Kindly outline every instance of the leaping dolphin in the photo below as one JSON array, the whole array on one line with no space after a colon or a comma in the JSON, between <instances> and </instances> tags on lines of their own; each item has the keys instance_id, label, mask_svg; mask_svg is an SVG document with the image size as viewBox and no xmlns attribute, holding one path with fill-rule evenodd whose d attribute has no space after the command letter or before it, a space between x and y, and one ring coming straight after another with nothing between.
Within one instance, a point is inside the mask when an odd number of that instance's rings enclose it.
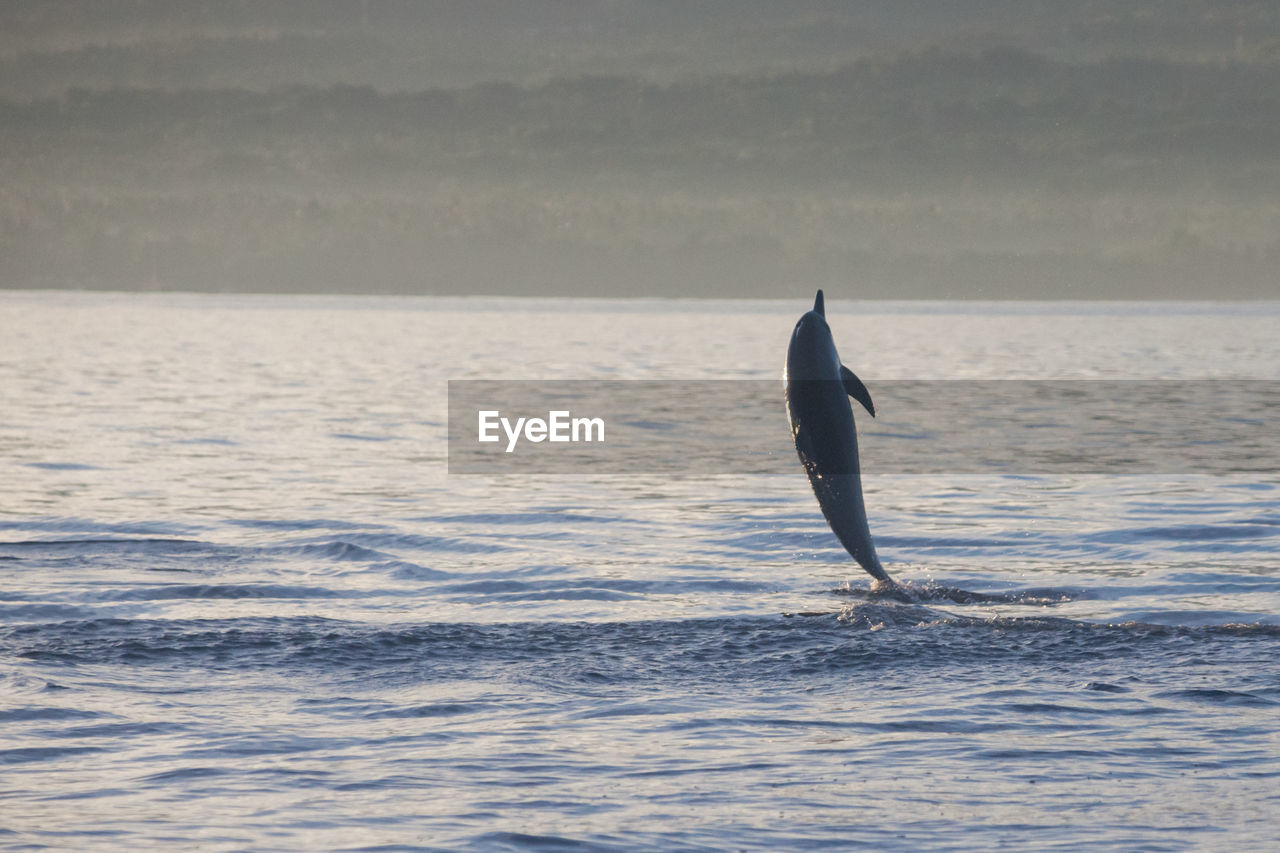
<instances>
[{"instance_id":1,"label":"leaping dolphin","mask_svg":"<svg viewBox=\"0 0 1280 853\"><path fill-rule=\"evenodd\" d=\"M787 408L796 448L824 515L839 541L860 565L878 582L872 588L900 589L882 567L870 533L862 493L855 423L848 396L860 402L874 418L874 406L865 385L840 360L825 316L823 291L818 289L813 309L799 318L790 341L784 373Z\"/></svg>"}]
</instances>

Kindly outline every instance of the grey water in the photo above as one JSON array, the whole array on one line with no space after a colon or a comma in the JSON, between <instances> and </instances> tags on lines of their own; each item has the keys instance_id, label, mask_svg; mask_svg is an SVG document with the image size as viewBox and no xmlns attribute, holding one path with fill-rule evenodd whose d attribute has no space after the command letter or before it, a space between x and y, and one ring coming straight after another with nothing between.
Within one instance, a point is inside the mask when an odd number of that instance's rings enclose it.
<instances>
[{"instance_id":1,"label":"grey water","mask_svg":"<svg viewBox=\"0 0 1280 853\"><path fill-rule=\"evenodd\" d=\"M1169 467L1076 473L1048 469L869 474L864 485L872 532L886 569L920 595L915 603L879 599L828 530L797 461L793 474L594 470L549 475L448 473L446 383L464 379L778 379L790 328L813 294L775 302L547 300L9 293L0 295L0 847L17 850L816 849L1262 849L1280 842L1280 489L1274 458L1213 473ZM1280 303L909 303L829 301L828 313L842 357L870 387L905 380L1280 380ZM991 594L963 602L929 594L947 587ZM1062 455L1088 453L1061 430ZM786 445L781 380L775 418Z\"/></svg>"}]
</instances>

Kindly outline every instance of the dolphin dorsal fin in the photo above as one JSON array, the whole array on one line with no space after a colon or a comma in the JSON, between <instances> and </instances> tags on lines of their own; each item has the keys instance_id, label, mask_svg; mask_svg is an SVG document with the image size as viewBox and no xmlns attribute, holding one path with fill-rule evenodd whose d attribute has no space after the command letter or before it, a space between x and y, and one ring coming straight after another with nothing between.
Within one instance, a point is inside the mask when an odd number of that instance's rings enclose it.
<instances>
[{"instance_id":1,"label":"dolphin dorsal fin","mask_svg":"<svg viewBox=\"0 0 1280 853\"><path fill-rule=\"evenodd\" d=\"M825 317L824 300L823 290L818 289L816 295L813 311Z\"/></svg>"},{"instance_id":2,"label":"dolphin dorsal fin","mask_svg":"<svg viewBox=\"0 0 1280 853\"><path fill-rule=\"evenodd\" d=\"M867 389L860 379L848 368L842 364L840 368L840 373L843 385L850 397L862 404L871 415L875 417L874 405Z\"/></svg>"}]
</instances>

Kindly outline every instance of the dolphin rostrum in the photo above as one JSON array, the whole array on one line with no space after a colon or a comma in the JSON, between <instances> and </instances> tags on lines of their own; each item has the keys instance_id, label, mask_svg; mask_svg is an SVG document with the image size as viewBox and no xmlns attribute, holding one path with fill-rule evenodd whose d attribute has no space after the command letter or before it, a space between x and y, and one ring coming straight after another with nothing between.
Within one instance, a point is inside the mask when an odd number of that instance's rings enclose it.
<instances>
[{"instance_id":1,"label":"dolphin rostrum","mask_svg":"<svg viewBox=\"0 0 1280 853\"><path fill-rule=\"evenodd\" d=\"M848 396L860 402L874 418L874 406L865 385L841 362L825 317L823 291L818 289L813 310L805 313L797 322L788 349L784 375L787 408L796 448L824 515L839 541L860 565L878 582L872 587L898 589L879 561L869 529L863 501L855 424Z\"/></svg>"}]
</instances>

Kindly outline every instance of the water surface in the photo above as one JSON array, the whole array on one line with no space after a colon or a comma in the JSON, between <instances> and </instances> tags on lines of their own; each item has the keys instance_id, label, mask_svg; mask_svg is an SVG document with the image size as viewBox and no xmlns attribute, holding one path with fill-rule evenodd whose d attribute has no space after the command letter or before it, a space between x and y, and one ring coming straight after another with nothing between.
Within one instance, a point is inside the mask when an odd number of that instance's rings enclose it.
<instances>
[{"instance_id":1,"label":"water surface","mask_svg":"<svg viewBox=\"0 0 1280 853\"><path fill-rule=\"evenodd\" d=\"M876 599L827 529L797 462L794 476L580 473L550 477L447 475L445 388L449 379L776 379L792 324L808 302L485 300L8 293L0 298L0 845L12 849L591 849L789 849L871 846L880 849L1258 849L1277 842L1280 698L1280 497L1272 459L1256 473L935 473L868 476L866 501L881 558L923 599L913 604ZM843 303L827 307L844 360L868 383L926 379L1280 379L1280 305ZM928 596L940 586L1002 594L1002 601L961 604ZM786 432L779 382L777 429Z\"/></svg>"}]
</instances>

